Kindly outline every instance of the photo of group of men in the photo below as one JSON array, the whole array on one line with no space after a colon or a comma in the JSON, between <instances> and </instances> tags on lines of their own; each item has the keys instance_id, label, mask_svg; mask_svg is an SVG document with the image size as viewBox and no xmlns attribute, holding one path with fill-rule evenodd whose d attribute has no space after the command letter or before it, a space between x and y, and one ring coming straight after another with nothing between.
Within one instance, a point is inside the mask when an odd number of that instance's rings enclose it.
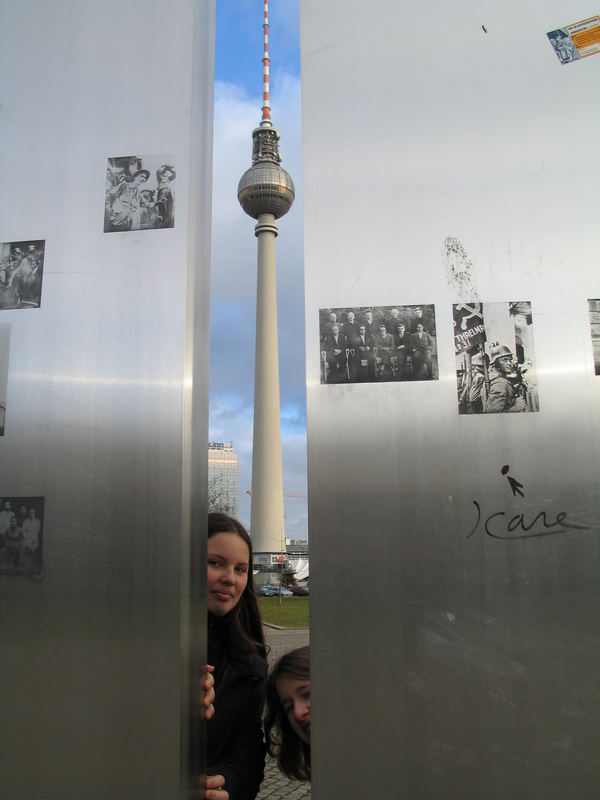
<instances>
[{"instance_id":1,"label":"photo of group of men","mask_svg":"<svg viewBox=\"0 0 600 800\"><path fill-rule=\"evenodd\" d=\"M5 496L0 499L0 574L16 574L39 575L42 571L42 542L44 497L21 497Z\"/></svg>"},{"instance_id":2,"label":"photo of group of men","mask_svg":"<svg viewBox=\"0 0 600 800\"><path fill-rule=\"evenodd\" d=\"M173 158L166 156L123 156L108 158L106 183L104 232L112 232L167 228L174 228L174 182L177 174L172 164Z\"/></svg>"},{"instance_id":3,"label":"photo of group of men","mask_svg":"<svg viewBox=\"0 0 600 800\"><path fill-rule=\"evenodd\" d=\"M45 246L45 240L35 240L0 243L0 309L12 309L35 308L40 307Z\"/></svg>"},{"instance_id":4,"label":"photo of group of men","mask_svg":"<svg viewBox=\"0 0 600 800\"><path fill-rule=\"evenodd\" d=\"M434 305L396 305L319 309L321 362L320 367L322 384L329 384L392 381L421 381L438 379L438 365Z\"/></svg>"},{"instance_id":5,"label":"photo of group of men","mask_svg":"<svg viewBox=\"0 0 600 800\"><path fill-rule=\"evenodd\" d=\"M454 334L457 378L458 408L460 414L506 413L539 411L531 303L527 301L520 302L466 303L453 305Z\"/></svg>"}]
</instances>

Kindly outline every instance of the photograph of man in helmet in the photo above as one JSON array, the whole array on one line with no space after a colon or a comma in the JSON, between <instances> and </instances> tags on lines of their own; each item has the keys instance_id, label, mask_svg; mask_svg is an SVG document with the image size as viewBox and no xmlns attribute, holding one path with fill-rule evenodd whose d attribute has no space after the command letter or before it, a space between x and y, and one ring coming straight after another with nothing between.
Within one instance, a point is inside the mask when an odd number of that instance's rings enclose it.
<instances>
[{"instance_id":1,"label":"photograph of man in helmet","mask_svg":"<svg viewBox=\"0 0 600 800\"><path fill-rule=\"evenodd\" d=\"M530 412L539 410L537 387L531 304L528 300L519 302L469 303L454 304L453 308L455 339L458 408L459 414L481 414Z\"/></svg>"},{"instance_id":2,"label":"photograph of man in helmet","mask_svg":"<svg viewBox=\"0 0 600 800\"><path fill-rule=\"evenodd\" d=\"M507 346L499 345L492 348L490 358L491 365L490 374L490 386L488 396L484 408L484 413L515 412L521 412L527 410L526 402L522 394L518 392L520 388L516 379L516 365L513 354Z\"/></svg>"},{"instance_id":3,"label":"photograph of man in helmet","mask_svg":"<svg viewBox=\"0 0 600 800\"><path fill-rule=\"evenodd\" d=\"M487 354L483 354L480 352L474 355L471 360L472 370L472 381L468 396L468 400L470 408L470 413L483 413L483 400L485 389L485 376L484 359L485 361L485 366L489 368L489 358Z\"/></svg>"}]
</instances>

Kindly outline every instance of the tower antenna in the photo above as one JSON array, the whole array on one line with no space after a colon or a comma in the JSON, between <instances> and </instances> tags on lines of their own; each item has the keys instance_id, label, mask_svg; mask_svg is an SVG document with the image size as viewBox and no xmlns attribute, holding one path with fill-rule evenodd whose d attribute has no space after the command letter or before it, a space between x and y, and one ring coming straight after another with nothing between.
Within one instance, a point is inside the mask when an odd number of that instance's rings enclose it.
<instances>
[{"instance_id":1,"label":"tower antenna","mask_svg":"<svg viewBox=\"0 0 600 800\"><path fill-rule=\"evenodd\" d=\"M269 71L270 61L268 45L269 16L268 15L268 0L264 1L264 20L263 24L264 34L263 73L263 93L262 116L261 124L271 124L270 116Z\"/></svg>"}]
</instances>

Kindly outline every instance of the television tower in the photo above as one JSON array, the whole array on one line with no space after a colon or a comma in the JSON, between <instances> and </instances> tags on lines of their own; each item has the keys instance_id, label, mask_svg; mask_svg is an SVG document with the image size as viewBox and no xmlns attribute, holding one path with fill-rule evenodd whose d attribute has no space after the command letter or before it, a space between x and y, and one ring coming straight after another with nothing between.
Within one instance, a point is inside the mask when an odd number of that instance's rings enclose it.
<instances>
[{"instance_id":1,"label":"television tower","mask_svg":"<svg viewBox=\"0 0 600 800\"><path fill-rule=\"evenodd\" d=\"M272 124L269 94L268 3L264 1L263 101L261 125L253 130L252 166L243 174L238 186L238 199L244 211L256 220L255 233L258 240L256 339L252 478L251 529L254 553L280 554L285 552L279 381L275 241L278 231L275 220L289 212L295 198L294 184L290 176L280 165L281 159L278 148L279 134Z\"/></svg>"}]
</instances>

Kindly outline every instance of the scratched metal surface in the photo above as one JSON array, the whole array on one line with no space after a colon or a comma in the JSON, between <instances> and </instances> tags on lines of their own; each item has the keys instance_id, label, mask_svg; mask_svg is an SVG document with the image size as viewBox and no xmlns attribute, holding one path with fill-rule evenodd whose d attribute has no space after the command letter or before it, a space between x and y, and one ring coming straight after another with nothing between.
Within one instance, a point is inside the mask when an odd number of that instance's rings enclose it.
<instances>
[{"instance_id":1,"label":"scratched metal surface","mask_svg":"<svg viewBox=\"0 0 600 800\"><path fill-rule=\"evenodd\" d=\"M189 629L181 626L181 575L190 576L182 553L182 512L205 502L206 468L208 298L214 3L179 2L176 13L160 2L78 4L62 0L3 3L0 30L2 117L1 240L46 239L41 308L0 310L0 322L11 324L6 431L0 442L0 496L44 496L43 576L0 575L1 796L15 800L31 798L174 798L180 796L182 652ZM131 154L174 154L177 173L174 229L103 234L106 158ZM200 454L194 483L182 480L184 432ZM183 414L195 368L199 379L194 420ZM195 288L188 284L188 256L196 271ZM186 348L195 325L196 354ZM191 133L190 116L203 134ZM190 330L185 327L189 291Z\"/></svg>"},{"instance_id":2,"label":"scratched metal surface","mask_svg":"<svg viewBox=\"0 0 600 800\"><path fill-rule=\"evenodd\" d=\"M597 100L600 55L562 66L546 38L546 32L589 15L584 2L512 2L500 4L376 2L367 8L358 0L324 3L308 0L301 5L302 45L309 482L310 510L314 797L473 798L477 800L596 798L599 774L600 684L599 455L600 379L595 376L587 299L600 296L597 158L600 124ZM320 385L319 308L435 303L440 381L337 385ZM531 301L538 376L540 413L458 415L452 304L474 298L484 302ZM519 482L524 496L512 491L509 477Z\"/></svg>"}]
</instances>

